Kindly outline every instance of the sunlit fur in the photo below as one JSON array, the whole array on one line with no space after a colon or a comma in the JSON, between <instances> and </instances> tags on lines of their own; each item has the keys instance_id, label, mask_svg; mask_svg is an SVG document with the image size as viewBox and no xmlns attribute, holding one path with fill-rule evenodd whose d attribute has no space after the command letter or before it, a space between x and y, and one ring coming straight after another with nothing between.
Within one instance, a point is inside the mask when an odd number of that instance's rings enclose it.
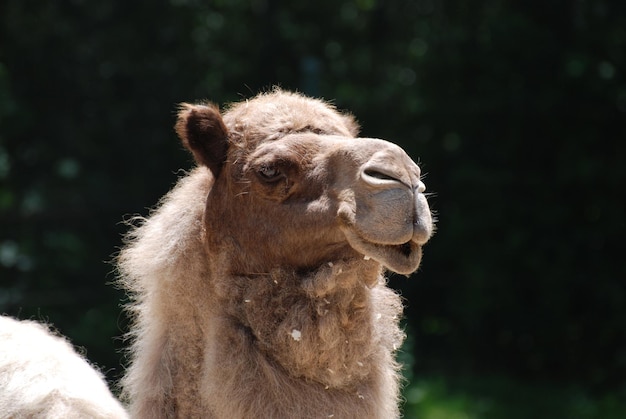
<instances>
[{"instance_id":1,"label":"sunlit fur","mask_svg":"<svg viewBox=\"0 0 626 419\"><path fill-rule=\"evenodd\" d=\"M353 228L337 216L340 205L355 205L357 170L378 147L398 156L397 162L419 178L417 168L398 148L380 140L365 141L359 150L356 122L323 102L276 90L235 106L221 116L213 105L182 105L176 132L201 165L182 178L147 219L137 220L119 257L120 285L130 294L131 337L130 364L122 384L134 418L194 417L234 419L243 418L398 418L400 370L393 356L405 336L398 326L402 305L399 296L386 286L381 263L351 248L343 231ZM275 182L264 181L258 170L270 156L286 175ZM402 202L381 203L390 216ZM376 236L372 215L368 213L367 233ZM384 218L376 214L377 229L385 229ZM429 213L418 215L430 223Z\"/></svg>"},{"instance_id":2,"label":"sunlit fur","mask_svg":"<svg viewBox=\"0 0 626 419\"><path fill-rule=\"evenodd\" d=\"M122 419L128 417L122 406L110 392L102 375L74 350L69 342L51 332L47 326L33 321L20 321L4 316L0 318L0 418L69 418Z\"/></svg>"}]
</instances>

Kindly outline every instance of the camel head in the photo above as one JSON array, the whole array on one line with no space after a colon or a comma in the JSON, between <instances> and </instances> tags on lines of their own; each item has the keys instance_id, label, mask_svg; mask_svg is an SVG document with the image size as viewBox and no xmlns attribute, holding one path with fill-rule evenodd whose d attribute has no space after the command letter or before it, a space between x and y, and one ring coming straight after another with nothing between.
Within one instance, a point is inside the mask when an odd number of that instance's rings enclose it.
<instances>
[{"instance_id":1,"label":"camel head","mask_svg":"<svg viewBox=\"0 0 626 419\"><path fill-rule=\"evenodd\" d=\"M192 152L197 163L208 168L213 173L214 183L207 197L205 215L206 239L209 255L225 251L229 254L230 271L235 273L264 272L276 266L290 266L297 270L304 270L337 260L361 259L366 263L377 263L396 273L409 274L418 268L421 258L421 249L431 236L433 224L419 168L399 146L381 139L357 138L358 128L352 117L340 113L324 102L292 93L276 90L234 105L223 116L213 104L183 104L179 113L176 130L184 145Z\"/></svg>"}]
</instances>

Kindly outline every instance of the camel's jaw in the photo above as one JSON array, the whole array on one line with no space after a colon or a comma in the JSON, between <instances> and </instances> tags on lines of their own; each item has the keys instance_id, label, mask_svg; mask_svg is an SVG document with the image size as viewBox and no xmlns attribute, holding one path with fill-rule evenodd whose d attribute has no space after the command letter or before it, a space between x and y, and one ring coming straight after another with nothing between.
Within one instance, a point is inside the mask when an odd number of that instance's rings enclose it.
<instances>
[{"instance_id":1,"label":"camel's jaw","mask_svg":"<svg viewBox=\"0 0 626 419\"><path fill-rule=\"evenodd\" d=\"M380 244L369 241L363 238L351 229L347 228L344 231L347 240L351 247L362 255L366 259L370 258L378 262L391 271L401 274L408 275L414 272L418 268L421 261L422 253L422 246L417 241L411 240L402 244Z\"/></svg>"}]
</instances>

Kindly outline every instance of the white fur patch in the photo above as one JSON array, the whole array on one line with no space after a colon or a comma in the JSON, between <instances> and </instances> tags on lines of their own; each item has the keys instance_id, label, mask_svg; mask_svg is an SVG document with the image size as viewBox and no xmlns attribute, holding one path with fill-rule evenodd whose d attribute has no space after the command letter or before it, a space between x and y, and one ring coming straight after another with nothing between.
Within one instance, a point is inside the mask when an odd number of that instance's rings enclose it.
<instances>
[{"instance_id":1,"label":"white fur patch","mask_svg":"<svg viewBox=\"0 0 626 419\"><path fill-rule=\"evenodd\" d=\"M291 337L296 341L300 341L301 339L301 331L297 330L298 329L293 329L291 333Z\"/></svg>"}]
</instances>

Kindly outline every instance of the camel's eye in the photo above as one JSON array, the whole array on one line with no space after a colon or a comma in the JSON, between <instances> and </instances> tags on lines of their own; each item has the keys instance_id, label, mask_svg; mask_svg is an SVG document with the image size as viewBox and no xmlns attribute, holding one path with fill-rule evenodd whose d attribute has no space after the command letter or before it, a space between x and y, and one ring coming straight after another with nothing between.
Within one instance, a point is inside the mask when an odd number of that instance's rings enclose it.
<instances>
[{"instance_id":1,"label":"camel's eye","mask_svg":"<svg viewBox=\"0 0 626 419\"><path fill-rule=\"evenodd\" d=\"M271 182L279 180L282 176L280 171L273 166L267 165L265 165L260 168L258 172L262 179L268 182Z\"/></svg>"}]
</instances>

